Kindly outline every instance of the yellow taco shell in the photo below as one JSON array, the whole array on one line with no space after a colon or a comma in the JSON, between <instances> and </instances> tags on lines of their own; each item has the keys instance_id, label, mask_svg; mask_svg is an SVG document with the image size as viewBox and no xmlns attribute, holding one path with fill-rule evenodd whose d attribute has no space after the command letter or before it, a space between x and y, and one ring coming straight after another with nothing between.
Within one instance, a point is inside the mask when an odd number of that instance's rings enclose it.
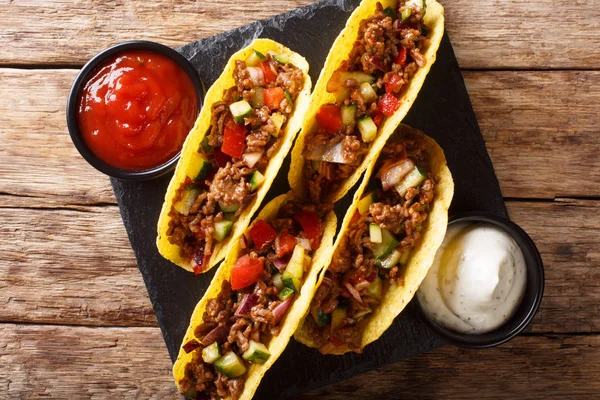
<instances>
[{"instance_id":1,"label":"yellow taco shell","mask_svg":"<svg viewBox=\"0 0 600 400\"><path fill-rule=\"evenodd\" d=\"M310 100L310 104L303 121L302 129L292 151L291 165L288 177L292 189L300 194L305 194L304 163L303 153L306 136L315 129L316 121L315 116L321 105L329 103L335 103L335 94L327 92L326 87L333 73L348 56L357 38L360 22L374 14L378 1L385 7L396 4L397 0L363 0L350 16L345 27L335 41L325 62L324 66L316 83ZM384 124L379 128L376 139L372 142L369 150L364 159L351 176L345 179L338 190L332 193L324 202L335 202L342 198L358 181L361 175L375 159L390 136L403 119L416 99L419 92L431 67L436 59L436 54L444 33L444 9L436 0L427 0L424 21L425 25L430 29L428 36L429 44L424 53L426 65L418 69L408 85L404 93L399 99L401 104L397 111L385 120Z\"/></svg>"},{"instance_id":2,"label":"yellow taco shell","mask_svg":"<svg viewBox=\"0 0 600 400\"><path fill-rule=\"evenodd\" d=\"M400 125L399 132L406 129L418 132L426 143L426 150L430 158L430 171L440 180L436 183L434 201L422 232L422 236L417 246L413 249L405 271L405 282L403 286L391 285L385 282L383 300L370 317L366 318L358 324L362 332L361 348L376 340L387 330L394 320L411 300L427 273L442 242L446 232L448 220L448 211L454 192L454 184L443 150L435 141L421 132L406 125ZM348 209L326 265L329 265L338 246L351 221L352 217L373 173L375 162L370 163L363 179L353 198L353 203ZM313 342L308 332L306 324L302 324L294 336L296 340L310 347L318 347ZM352 350L345 345L334 348L330 354L343 354ZM326 273L322 272L317 289Z\"/></svg>"},{"instance_id":3,"label":"yellow taco shell","mask_svg":"<svg viewBox=\"0 0 600 400\"><path fill-rule=\"evenodd\" d=\"M265 373L281 354L307 311L315 291L319 273L327 263L337 224L335 215L332 210L325 218L321 243L313 256L311 265L298 297L294 301L281 324L281 330L278 336L273 337L267 347L271 355L265 364L251 364L246 373L245 387L240 400L251 399ZM184 376L186 366L193 357L193 353L187 354L183 349L184 344L195 338L194 331L196 327L202 323L202 319L208 300L218 295L223 281L229 279L230 271L240 252L239 240L236 240L222 265L220 266L201 300L194 309L188 329L184 338L176 361L173 367L173 376L179 388L179 382ZM254 221L261 219L267 221L273 220L277 215L279 209L287 202L294 199L292 191L277 197L265 205ZM248 229L252 228L253 224Z\"/></svg>"},{"instance_id":4,"label":"yellow taco shell","mask_svg":"<svg viewBox=\"0 0 600 400\"><path fill-rule=\"evenodd\" d=\"M290 62L304 72L305 78L303 89L298 95L294 109L281 134L282 138L279 149L272 155L265 173L265 182L259 189L251 203L249 203L234 224L230 236L222 242L216 242L208 266L203 272L208 270L225 258L231 245L235 243L248 225L252 216L259 208L292 145L294 139L300 128L303 116L308 108L311 85L311 80L308 74L309 66L305 58L278 43L268 39L256 39L247 47L235 53L228 62L223 72L207 92L204 100L204 104L193 129L189 134L182 149L181 158L177 165L174 175L168 187L158 223L157 247L162 256L188 271L192 271L190 260L181 257L179 246L170 243L167 234L170 219L168 215L173 203L173 199L177 190L187 177L193 178L197 175L202 163L202 156L197 151L210 126L212 110L212 104L222 99L224 90L235 85L233 74L236 60L245 60L252 54L253 49L265 54L270 50L288 56Z\"/></svg>"}]
</instances>

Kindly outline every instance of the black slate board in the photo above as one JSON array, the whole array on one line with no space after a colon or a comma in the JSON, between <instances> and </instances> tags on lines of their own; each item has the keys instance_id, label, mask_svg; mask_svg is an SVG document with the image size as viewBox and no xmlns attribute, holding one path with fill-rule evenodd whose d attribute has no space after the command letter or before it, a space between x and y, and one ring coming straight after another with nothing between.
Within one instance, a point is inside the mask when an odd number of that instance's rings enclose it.
<instances>
[{"instance_id":1,"label":"black slate board","mask_svg":"<svg viewBox=\"0 0 600 400\"><path fill-rule=\"evenodd\" d=\"M444 36L437 58L422 89L405 122L424 131L438 141L444 150L455 181L455 193L450 214L479 210L507 216L499 186L482 137L455 57L448 37ZM204 275L195 276L163 259L155 248L156 226L165 191L171 174L160 179L148 182L134 182L111 179L123 219L171 358L175 360L192 311L212 278L216 268ZM292 340L285 352L266 374L255 398L284 399L429 350L442 344L417 318L411 307L407 307L390 328L377 342L368 346L362 355L325 356ZM318 3L186 45L179 49L196 67L207 88L219 75L231 54L250 43L255 37L267 37L280 42L306 57L311 66L311 77L315 83L331 45L359 0L325 0ZM265 202L279 194L287 192L288 157ZM352 192L335 207L341 221Z\"/></svg>"}]
</instances>

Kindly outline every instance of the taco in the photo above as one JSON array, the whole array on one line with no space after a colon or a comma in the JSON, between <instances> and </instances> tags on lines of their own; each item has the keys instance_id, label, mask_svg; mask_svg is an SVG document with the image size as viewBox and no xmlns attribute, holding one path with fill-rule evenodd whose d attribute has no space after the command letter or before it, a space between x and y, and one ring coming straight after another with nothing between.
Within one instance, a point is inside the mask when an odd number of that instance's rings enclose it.
<instances>
[{"instance_id":1,"label":"taco","mask_svg":"<svg viewBox=\"0 0 600 400\"><path fill-rule=\"evenodd\" d=\"M363 0L350 17L344 29L333 44L317 82L299 135L292 153L292 160L289 178L292 189L300 193L309 193L311 200L316 203L323 201L334 202L343 197L358 180L367 167L374 159L408 111L415 100L428 72L436 59L436 53L442 38L444 29L443 7L434 0Z\"/></svg>"},{"instance_id":2,"label":"taco","mask_svg":"<svg viewBox=\"0 0 600 400\"><path fill-rule=\"evenodd\" d=\"M377 161L369 166L364 179L354 196L354 200L345 217L326 268L320 279L309 312L295 336L297 340L326 354L342 354L349 351L361 352L366 345L378 339L409 302L425 277L445 234L448 218L448 209L453 196L454 184L442 150L436 142L419 131L401 124L383 149Z\"/></svg>"},{"instance_id":3,"label":"taco","mask_svg":"<svg viewBox=\"0 0 600 400\"><path fill-rule=\"evenodd\" d=\"M230 246L242 233L259 207L291 146L308 104L311 85L307 60L282 45L268 39L258 39L231 57L224 71L207 92L202 109L194 127L184 143L181 157L167 191L158 224L157 246L161 255L179 266L195 273L204 272L225 258Z\"/></svg>"},{"instance_id":4,"label":"taco","mask_svg":"<svg viewBox=\"0 0 600 400\"><path fill-rule=\"evenodd\" d=\"M193 398L217 398L248 399L252 397L264 374L281 354L308 308L316 287L318 275L328 259L336 226L335 214L324 207L307 205L293 199L290 192L276 198L265 206L245 233L241 235L220 267L203 297L196 307L173 370L174 378L181 392Z\"/></svg>"}]
</instances>

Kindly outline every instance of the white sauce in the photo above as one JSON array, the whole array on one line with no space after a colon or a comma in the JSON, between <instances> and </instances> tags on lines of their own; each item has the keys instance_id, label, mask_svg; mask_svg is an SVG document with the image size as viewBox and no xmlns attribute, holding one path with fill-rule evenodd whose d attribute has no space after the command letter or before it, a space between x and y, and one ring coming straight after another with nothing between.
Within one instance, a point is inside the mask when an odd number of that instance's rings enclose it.
<instances>
[{"instance_id":1,"label":"white sauce","mask_svg":"<svg viewBox=\"0 0 600 400\"><path fill-rule=\"evenodd\" d=\"M461 333L478 334L495 330L506 322L514 313L520 304L524 294L526 285L526 265L522 251L516 243L506 232L491 225L479 223L460 223L449 226L442 245L436 254L435 260L417 294L420 303L425 312L437 323L447 328Z\"/></svg>"}]
</instances>

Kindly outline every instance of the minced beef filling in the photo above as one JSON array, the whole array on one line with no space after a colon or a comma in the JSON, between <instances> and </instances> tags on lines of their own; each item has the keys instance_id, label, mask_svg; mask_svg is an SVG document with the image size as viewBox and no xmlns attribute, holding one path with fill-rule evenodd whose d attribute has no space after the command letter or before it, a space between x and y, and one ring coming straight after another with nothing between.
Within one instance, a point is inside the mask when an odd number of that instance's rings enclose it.
<instances>
[{"instance_id":1,"label":"minced beef filling","mask_svg":"<svg viewBox=\"0 0 600 400\"><path fill-rule=\"evenodd\" d=\"M329 266L322 283L316 292L311 305L311 317L306 318L313 341L327 353L327 346L335 346L346 343L352 351L360 352L361 333L356 324L377 307L387 284L404 285L403 267L399 264L383 268L376 265L376 257L373 253L374 245L370 239L369 224L375 224L393 234L398 243L394 249L402 253L412 250L420 239L420 233L428 215L429 207L433 200L436 178L428 172L426 178L416 187L412 187L401 197L393 187L384 192L379 184L376 191L379 200L370 205L367 212L362 215L357 211ZM407 131L402 134L401 139L394 141L394 137L383 150L375 168L380 171L385 162L401 160L408 158L423 170L428 163L428 157L422 140ZM345 309L342 320L332 327L332 314L336 308ZM382 285L379 294L373 288L377 286L376 280L380 280ZM377 183L381 183L380 179L374 178Z\"/></svg>"},{"instance_id":2,"label":"minced beef filling","mask_svg":"<svg viewBox=\"0 0 600 400\"><path fill-rule=\"evenodd\" d=\"M253 259L258 259L263 262L264 270L261 277L254 283L242 289L233 290L231 281L227 280L223 281L219 295L215 298L208 300L201 324L194 331L195 339L185 345L192 344L193 360L186 365L185 375L179 382L181 392L190 395L201 393L211 399L229 398L238 399L244 388L246 374L233 378L229 378L216 370L213 364L204 362L201 350L217 341L222 354L232 351L240 356L249 348L250 341L262 343L268 347L270 340L280 332L282 316L276 317L273 312L284 302L277 297L280 292L273 278L280 272L275 261L290 258L294 243L283 250L280 239L284 233L297 239L296 244L307 238L302 226L295 218L300 213L314 213L320 222L332 206L322 206L302 205L289 201L279 211L277 218L268 223L278 235L277 239L265 247L258 249L254 243L247 244L252 237L252 231L241 239L241 246L245 247L241 252L238 259L246 255ZM242 316L236 314L248 294L254 294L255 301L248 313ZM305 273L313 251L312 249L305 252ZM249 367L250 361L244 361L245 367Z\"/></svg>"},{"instance_id":3,"label":"minced beef filling","mask_svg":"<svg viewBox=\"0 0 600 400\"><path fill-rule=\"evenodd\" d=\"M357 71L367 73L373 77L372 87L378 95L374 98L367 98L361 91L359 82L355 79L348 79L332 87L328 83L328 91L333 92L343 90L343 96L337 95L337 106L357 105L355 121L368 115L379 127L387 116L392 115L399 105L398 99L417 70L427 63L422 53L428 44L426 37L428 30L422 23L423 11L418 5L405 5L406 0L400 0L395 8L385 8L378 2L374 15L361 21L357 38L347 60L342 63L334 75L341 71ZM370 144L363 141L356 122L345 123L334 133L327 131L318 125L315 131L310 133L306 139L304 152L305 158L316 148L326 144L331 146L342 141L346 144L343 149L342 162L306 162L305 175L312 201L318 202L340 187L341 182L352 174L368 150ZM391 102L382 99L387 96L395 97Z\"/></svg>"},{"instance_id":4,"label":"minced beef filling","mask_svg":"<svg viewBox=\"0 0 600 400\"><path fill-rule=\"evenodd\" d=\"M279 147L282 135L277 134L293 110L294 103L304 84L304 72L291 64L284 64L266 54L265 66L272 73L267 84L267 74L261 72L263 67L248 67L245 61L237 60L233 75L236 85L225 90L222 100L212 105L211 123L205 142L198 150L212 165L212 170L204 177L195 182L193 177L189 177L178 189L173 202L174 206L181 199L182 191L191 185L202 189L186 216L173 207L169 213L170 221L167 233L168 239L171 243L179 246L183 257L191 260L195 271L201 272L212 253L215 243L214 230L215 223L227 218L235 220L253 198L256 189L252 188L250 181L255 171L265 172L271 156ZM231 157L223 152L224 134L228 125L234 123L229 105L244 99L252 105L252 113L244 118L245 136L243 155L239 158ZM232 215L225 215L221 207L240 206ZM257 91L275 93L278 97L263 95L256 97ZM251 70L255 76L258 70L263 80L258 82L252 79ZM258 159L247 158L246 155L257 155ZM283 119L277 120L281 115Z\"/></svg>"}]
</instances>

